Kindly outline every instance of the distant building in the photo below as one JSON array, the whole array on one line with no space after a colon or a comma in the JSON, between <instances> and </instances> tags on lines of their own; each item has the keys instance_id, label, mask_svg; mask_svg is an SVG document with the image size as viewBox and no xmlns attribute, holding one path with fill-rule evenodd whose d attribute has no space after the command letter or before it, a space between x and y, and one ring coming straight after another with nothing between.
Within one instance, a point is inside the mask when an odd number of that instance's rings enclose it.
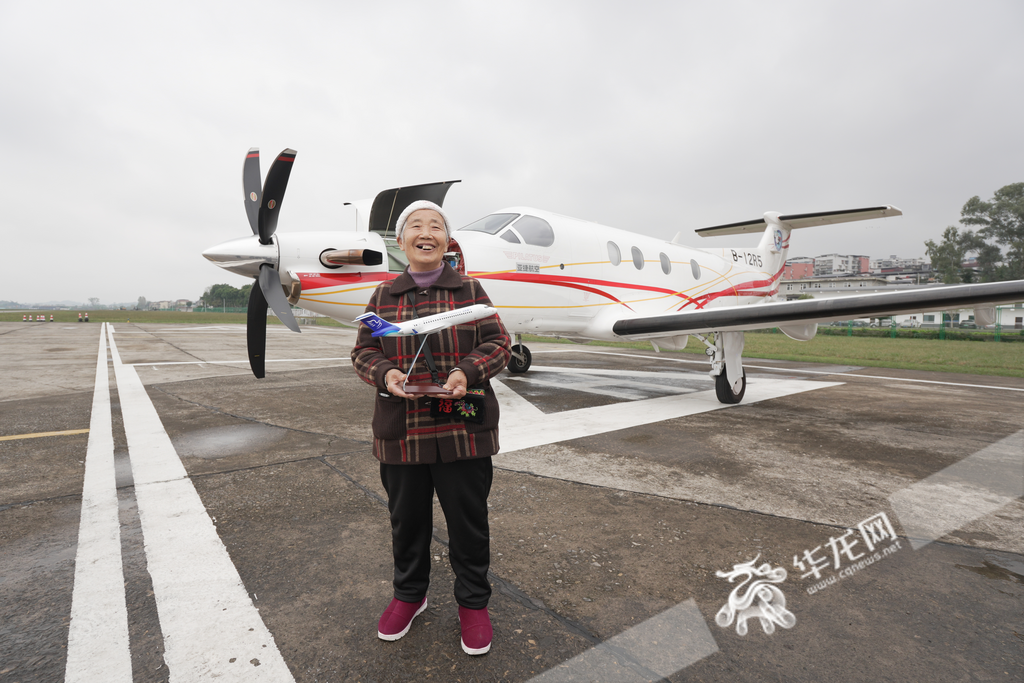
<instances>
[{"instance_id":1,"label":"distant building","mask_svg":"<svg viewBox=\"0 0 1024 683\"><path fill-rule=\"evenodd\" d=\"M845 274L867 274L870 269L870 257L861 255L848 255L831 254L814 257L814 276L821 276Z\"/></svg>"},{"instance_id":2,"label":"distant building","mask_svg":"<svg viewBox=\"0 0 1024 683\"><path fill-rule=\"evenodd\" d=\"M814 259L807 257L799 257L787 260L783 270L782 277L783 280L794 280L812 277L814 276Z\"/></svg>"},{"instance_id":3,"label":"distant building","mask_svg":"<svg viewBox=\"0 0 1024 683\"><path fill-rule=\"evenodd\" d=\"M796 281L785 280L780 283L779 294L780 300L795 300L806 294L815 298L828 298L883 291L891 291L898 287L884 278L845 275L845 276L804 278Z\"/></svg>"},{"instance_id":4,"label":"distant building","mask_svg":"<svg viewBox=\"0 0 1024 683\"><path fill-rule=\"evenodd\" d=\"M924 258L901 258L894 255L887 258L872 260L870 272L877 275L881 275L891 280L906 280L918 283L925 283L930 279L932 271L930 261Z\"/></svg>"},{"instance_id":5,"label":"distant building","mask_svg":"<svg viewBox=\"0 0 1024 683\"><path fill-rule=\"evenodd\" d=\"M813 298L830 298L868 294L878 292L904 291L943 286L936 284L916 284L909 278L878 275L868 276L845 276L803 278L795 281L784 280L780 282L778 299L787 301L809 296ZM954 308L943 312L936 311L892 316L898 326L909 327L938 328L944 312L948 327L959 327L961 322L975 320L974 308ZM1024 330L1024 303L996 307L996 320L1004 330ZM889 325L884 319L881 324Z\"/></svg>"}]
</instances>

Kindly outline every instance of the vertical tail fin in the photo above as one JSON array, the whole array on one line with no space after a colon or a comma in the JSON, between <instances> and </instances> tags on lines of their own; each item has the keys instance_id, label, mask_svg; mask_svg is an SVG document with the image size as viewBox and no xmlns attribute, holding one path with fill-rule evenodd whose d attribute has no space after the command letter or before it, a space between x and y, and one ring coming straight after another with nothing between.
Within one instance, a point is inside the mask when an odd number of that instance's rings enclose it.
<instances>
[{"instance_id":1,"label":"vertical tail fin","mask_svg":"<svg viewBox=\"0 0 1024 683\"><path fill-rule=\"evenodd\" d=\"M355 321L362 322L372 329L372 337L380 337L400 331L399 327L381 318L373 313L365 313L355 318Z\"/></svg>"},{"instance_id":2,"label":"vertical tail fin","mask_svg":"<svg viewBox=\"0 0 1024 683\"><path fill-rule=\"evenodd\" d=\"M766 226L758 245L758 249L764 257L766 270L773 274L779 272L784 265L788 254L791 234L791 226L780 221L778 212L770 212L763 214Z\"/></svg>"}]
</instances>

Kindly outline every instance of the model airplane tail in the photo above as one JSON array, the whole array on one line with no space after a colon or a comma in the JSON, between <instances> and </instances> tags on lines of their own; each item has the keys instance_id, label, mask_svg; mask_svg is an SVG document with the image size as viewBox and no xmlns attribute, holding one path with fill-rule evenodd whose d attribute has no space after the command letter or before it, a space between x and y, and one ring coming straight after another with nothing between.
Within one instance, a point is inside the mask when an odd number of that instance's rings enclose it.
<instances>
[{"instance_id":1,"label":"model airplane tail","mask_svg":"<svg viewBox=\"0 0 1024 683\"><path fill-rule=\"evenodd\" d=\"M390 335L399 333L401 328L381 318L373 313L365 313L355 318L356 321L364 323L373 330L372 337L377 337Z\"/></svg>"}]
</instances>

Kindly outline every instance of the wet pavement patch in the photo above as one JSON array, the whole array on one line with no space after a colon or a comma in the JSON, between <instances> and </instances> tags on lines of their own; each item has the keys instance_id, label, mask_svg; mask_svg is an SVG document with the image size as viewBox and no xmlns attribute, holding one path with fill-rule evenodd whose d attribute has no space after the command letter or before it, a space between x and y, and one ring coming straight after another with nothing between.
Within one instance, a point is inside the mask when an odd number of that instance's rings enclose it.
<instances>
[{"instance_id":1,"label":"wet pavement patch","mask_svg":"<svg viewBox=\"0 0 1024 683\"><path fill-rule=\"evenodd\" d=\"M172 440L178 455L209 459L217 459L238 454L261 450L276 443L286 436L289 430L262 424L240 424L208 428L182 434Z\"/></svg>"},{"instance_id":2,"label":"wet pavement patch","mask_svg":"<svg viewBox=\"0 0 1024 683\"><path fill-rule=\"evenodd\" d=\"M982 562L982 567L960 564L954 566L980 575L989 579L1007 581L1024 584L1024 564L1021 560L1008 557L1000 557L992 555L986 555Z\"/></svg>"}]
</instances>

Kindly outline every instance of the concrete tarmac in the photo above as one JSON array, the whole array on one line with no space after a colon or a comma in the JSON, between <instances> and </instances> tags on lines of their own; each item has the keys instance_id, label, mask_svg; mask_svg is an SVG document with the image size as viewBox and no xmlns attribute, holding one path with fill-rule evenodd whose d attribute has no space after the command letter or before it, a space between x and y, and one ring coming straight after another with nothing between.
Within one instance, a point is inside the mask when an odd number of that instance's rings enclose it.
<instances>
[{"instance_id":1,"label":"concrete tarmac","mask_svg":"<svg viewBox=\"0 0 1024 683\"><path fill-rule=\"evenodd\" d=\"M1014 681L1024 677L1024 380L746 359L749 396L737 407L718 404L703 360L677 354L546 344L532 344L534 368L524 375L502 374L495 386L502 404L501 442L490 500L494 641L490 654L473 658L462 653L443 514L436 505L430 606L397 643L377 639L376 622L391 596L390 524L369 433L373 391L357 378L348 361L353 331L305 326L301 335L270 325L265 380L250 376L242 326L113 324L118 359L107 362L117 524L132 680L459 681L908 681ZM0 682L110 680L67 669L71 622L78 619L83 640L110 641L111 621L89 622L102 608L76 587L76 565L82 565L83 504L97 376L100 324L0 323L4 379L0 393ZM164 439L187 476L152 477L147 473ZM199 551L212 539L234 566L231 575ZM156 429L142 426L150 403L159 421ZM185 508L186 488L198 495L198 509ZM146 390L131 394L132 370Z\"/></svg>"}]
</instances>

